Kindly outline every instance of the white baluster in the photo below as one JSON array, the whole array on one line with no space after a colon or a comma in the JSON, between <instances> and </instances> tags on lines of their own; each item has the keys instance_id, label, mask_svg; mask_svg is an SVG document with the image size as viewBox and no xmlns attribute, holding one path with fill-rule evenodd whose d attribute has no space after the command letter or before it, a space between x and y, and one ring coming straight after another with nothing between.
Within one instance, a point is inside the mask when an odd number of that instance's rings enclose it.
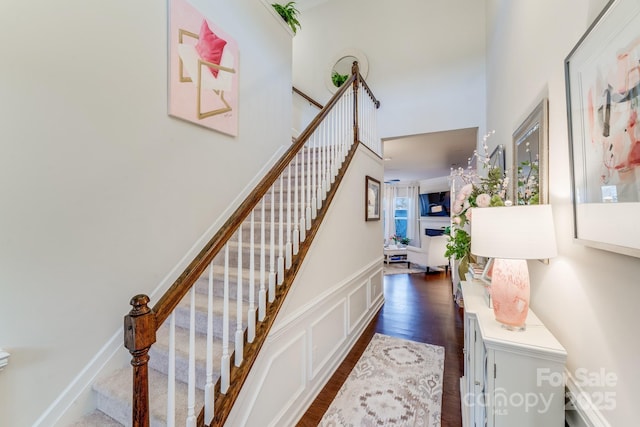
<instances>
[{"instance_id":1,"label":"white baluster","mask_svg":"<svg viewBox=\"0 0 640 427\"><path fill-rule=\"evenodd\" d=\"M226 394L230 384L230 366L229 343L229 249L228 244L225 245L224 260L224 277L223 300L223 337L221 363L221 393Z\"/></svg>"},{"instance_id":2,"label":"white baluster","mask_svg":"<svg viewBox=\"0 0 640 427\"><path fill-rule=\"evenodd\" d=\"M243 277L242 254L243 249L242 226L241 224L237 231L238 235L237 241L238 245L237 276L236 310L236 319L235 346L235 366L238 367L241 365L243 358L243 343L244 339L243 324Z\"/></svg>"},{"instance_id":3,"label":"white baluster","mask_svg":"<svg viewBox=\"0 0 640 427\"><path fill-rule=\"evenodd\" d=\"M188 404L187 402L188 412L186 422L186 427L195 427L197 421L195 413L195 335L195 288L194 286L190 292L190 312L189 347L188 383Z\"/></svg>"},{"instance_id":4,"label":"white baluster","mask_svg":"<svg viewBox=\"0 0 640 427\"><path fill-rule=\"evenodd\" d=\"M213 301L214 265L213 261L209 264L208 285L208 298L207 321L207 333L206 356L206 374L205 397L205 422L207 425L211 423L214 415L214 404L215 396L214 392L213 373Z\"/></svg>"},{"instance_id":5,"label":"white baluster","mask_svg":"<svg viewBox=\"0 0 640 427\"><path fill-rule=\"evenodd\" d=\"M331 164L330 168L331 174L330 180L331 184L335 184L335 179L338 172L337 153L336 145L337 143L337 122L338 118L337 115L337 111L333 110L331 115L329 124L331 137L330 144L330 154Z\"/></svg>"},{"instance_id":6,"label":"white baluster","mask_svg":"<svg viewBox=\"0 0 640 427\"><path fill-rule=\"evenodd\" d=\"M275 183L271 188L271 205L270 246L270 265L269 282L268 299L270 303L274 301L275 297L275 286L276 282L275 261L276 256L275 239Z\"/></svg>"},{"instance_id":7,"label":"white baluster","mask_svg":"<svg viewBox=\"0 0 640 427\"><path fill-rule=\"evenodd\" d=\"M326 198L329 185L328 174L328 144L327 140L328 140L326 124L324 122L320 124L321 128L322 142L322 168L321 172L322 180L322 189L321 194L323 202Z\"/></svg>"},{"instance_id":8,"label":"white baluster","mask_svg":"<svg viewBox=\"0 0 640 427\"><path fill-rule=\"evenodd\" d=\"M292 170L291 163L287 167L287 206L286 229L286 234L285 257L285 266L287 269L291 267L292 259L292 213L291 196L292 192L291 181ZM283 281L279 279L278 283L281 284ZM284 279L284 271L283 273L282 279Z\"/></svg>"},{"instance_id":9,"label":"white baluster","mask_svg":"<svg viewBox=\"0 0 640 427\"><path fill-rule=\"evenodd\" d=\"M252 343L255 337L256 319L255 296L255 244L254 240L255 236L254 227L254 211L252 211L250 217L250 240L249 283L249 297L248 320L248 342Z\"/></svg>"},{"instance_id":10,"label":"white baluster","mask_svg":"<svg viewBox=\"0 0 640 427\"><path fill-rule=\"evenodd\" d=\"M343 129L342 134L343 143L342 154L342 161L344 161L348 152L350 145L349 131L350 127L350 117L349 98L348 94L346 94L342 99L343 121L342 125Z\"/></svg>"},{"instance_id":11,"label":"white baluster","mask_svg":"<svg viewBox=\"0 0 640 427\"><path fill-rule=\"evenodd\" d=\"M310 208L311 211L307 218L307 230L311 229L311 220L316 218L318 211L316 199L316 166L315 149L314 151L316 136L315 138L315 132L309 137L309 172L311 176L311 179L309 187L309 200L311 201Z\"/></svg>"},{"instance_id":12,"label":"white baluster","mask_svg":"<svg viewBox=\"0 0 640 427\"><path fill-rule=\"evenodd\" d=\"M300 222L299 213L299 194L298 169L299 165L298 164L299 154L297 154L294 160L294 223L294 228L292 237L293 245L293 254L296 255L299 251L299 244L301 239L300 235L299 220ZM289 268L291 265L289 263Z\"/></svg>"},{"instance_id":13,"label":"white baluster","mask_svg":"<svg viewBox=\"0 0 640 427\"><path fill-rule=\"evenodd\" d=\"M261 202L261 229L260 252L260 288L258 298L259 309L258 310L258 317L259 321L263 321L266 314L266 290L265 286L266 274L266 254L267 248L265 244L265 202L266 196L264 196Z\"/></svg>"},{"instance_id":14,"label":"white baluster","mask_svg":"<svg viewBox=\"0 0 640 427\"><path fill-rule=\"evenodd\" d=\"M284 268L285 264L284 255L284 202L283 198L284 184L284 178L281 173L280 178L279 205L279 222L278 220L279 228L278 227L279 233L277 275L277 284L279 285L283 283L284 275ZM270 294L270 301L272 301L272 297ZM275 291L273 296L275 298Z\"/></svg>"},{"instance_id":15,"label":"white baluster","mask_svg":"<svg viewBox=\"0 0 640 427\"><path fill-rule=\"evenodd\" d=\"M315 132L316 136L317 152L317 188L317 192L316 196L317 200L317 209L319 210L322 206L323 199L322 192L322 148L321 129L322 128L318 127Z\"/></svg>"},{"instance_id":16,"label":"white baluster","mask_svg":"<svg viewBox=\"0 0 640 427\"><path fill-rule=\"evenodd\" d=\"M167 399L167 427L175 427L175 311L170 314L169 333L169 343L168 366L168 376Z\"/></svg>"},{"instance_id":17,"label":"white baluster","mask_svg":"<svg viewBox=\"0 0 640 427\"><path fill-rule=\"evenodd\" d=\"M301 185L300 225L299 227L300 231L300 241L302 242L306 241L307 220L307 215L310 215L310 210L307 212L309 200L308 198L309 192L308 194L309 177L307 174L308 164L304 162L306 148L303 148L302 159L300 163Z\"/></svg>"}]
</instances>

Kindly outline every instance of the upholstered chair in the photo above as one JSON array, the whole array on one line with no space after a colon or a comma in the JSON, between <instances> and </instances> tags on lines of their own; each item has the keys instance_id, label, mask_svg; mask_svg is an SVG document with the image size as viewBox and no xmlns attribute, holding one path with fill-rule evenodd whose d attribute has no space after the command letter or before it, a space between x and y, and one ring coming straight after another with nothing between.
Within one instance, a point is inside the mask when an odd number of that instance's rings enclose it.
<instances>
[{"instance_id":1,"label":"upholstered chair","mask_svg":"<svg viewBox=\"0 0 640 427\"><path fill-rule=\"evenodd\" d=\"M421 235L421 247L407 245L407 262L426 267L426 272L429 272L430 267L445 267L445 272L448 273L449 263L449 259L444 256L448 239L446 235L435 236Z\"/></svg>"}]
</instances>

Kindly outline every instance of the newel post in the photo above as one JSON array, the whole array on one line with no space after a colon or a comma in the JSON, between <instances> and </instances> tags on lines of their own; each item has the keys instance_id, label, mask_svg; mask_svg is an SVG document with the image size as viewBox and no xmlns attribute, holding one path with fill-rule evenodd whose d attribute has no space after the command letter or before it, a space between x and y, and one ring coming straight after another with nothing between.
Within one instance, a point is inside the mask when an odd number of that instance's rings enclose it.
<instances>
[{"instance_id":1,"label":"newel post","mask_svg":"<svg viewBox=\"0 0 640 427\"><path fill-rule=\"evenodd\" d=\"M360 78L358 62L354 60L352 67L352 73L355 77L353 84L354 100L354 120L353 124L354 140L354 144L357 144L359 140L359 133L358 110L358 94L359 78Z\"/></svg>"},{"instance_id":2,"label":"newel post","mask_svg":"<svg viewBox=\"0 0 640 427\"><path fill-rule=\"evenodd\" d=\"M133 297L130 302L132 309L124 318L124 345L130 352L132 356L131 364L133 368L133 389L132 412L132 427L148 427L150 419L149 414L148 373L148 352L151 346L156 340L156 319L155 314L147 305L150 300L148 296L140 294Z\"/></svg>"}]
</instances>

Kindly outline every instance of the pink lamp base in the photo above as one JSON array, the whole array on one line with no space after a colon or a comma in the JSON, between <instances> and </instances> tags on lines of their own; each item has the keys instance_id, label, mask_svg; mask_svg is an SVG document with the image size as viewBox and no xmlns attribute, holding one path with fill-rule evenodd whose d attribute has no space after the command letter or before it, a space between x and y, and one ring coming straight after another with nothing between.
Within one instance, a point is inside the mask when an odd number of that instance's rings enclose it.
<instances>
[{"instance_id":1,"label":"pink lamp base","mask_svg":"<svg viewBox=\"0 0 640 427\"><path fill-rule=\"evenodd\" d=\"M518 259L504 259L496 258L494 261L491 282L491 296L496 320L506 328L512 330L524 330L529 307L530 295L530 286L527 261Z\"/></svg>"}]
</instances>

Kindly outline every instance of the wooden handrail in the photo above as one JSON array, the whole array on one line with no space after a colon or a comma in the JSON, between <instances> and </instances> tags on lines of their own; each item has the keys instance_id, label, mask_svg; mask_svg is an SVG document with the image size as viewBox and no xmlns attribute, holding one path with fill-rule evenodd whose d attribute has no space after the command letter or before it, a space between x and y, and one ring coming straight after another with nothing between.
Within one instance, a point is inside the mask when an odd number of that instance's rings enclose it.
<instances>
[{"instance_id":1,"label":"wooden handrail","mask_svg":"<svg viewBox=\"0 0 640 427\"><path fill-rule=\"evenodd\" d=\"M256 326L256 336L253 343L249 343L244 347L245 361L239 368L232 367L231 374L234 380L226 394L220 394L220 378L216 384L216 415L212 424L219 425L223 424L266 338L284 297L293 281L340 181L355 153L358 141L358 103L357 92L360 81L366 85L359 72L358 65L354 63L351 76L339 89L304 131L262 179L251 194L244 200L164 294L150 310L148 306L149 298L145 295L137 295L130 301L133 308L124 320L124 336L125 346L132 355L134 393L133 400L133 427L149 426L148 377L148 351L156 339L156 332L175 309L217 255L260 202L307 142L311 136L351 86L354 92L354 139L347 156L323 205L318 211L316 219L286 275L283 284L276 289L276 301L269 303L265 320ZM380 105L368 87L363 86L375 102L376 108ZM203 425L204 407L198 417L198 425Z\"/></svg>"},{"instance_id":2,"label":"wooden handrail","mask_svg":"<svg viewBox=\"0 0 640 427\"><path fill-rule=\"evenodd\" d=\"M316 107L322 110L323 106L323 105L318 102L305 93L293 86L292 88L293 92L299 95Z\"/></svg>"},{"instance_id":3,"label":"wooden handrail","mask_svg":"<svg viewBox=\"0 0 640 427\"><path fill-rule=\"evenodd\" d=\"M283 155L270 171L263 178L252 193L244 200L219 230L154 306L153 310L156 316L156 327L159 328L202 274L213 259L219 252L246 218L262 199L276 180L306 143L309 137L329 113L350 85L345 84L331 99L300 136ZM352 82L357 78L353 74L347 82Z\"/></svg>"},{"instance_id":4,"label":"wooden handrail","mask_svg":"<svg viewBox=\"0 0 640 427\"><path fill-rule=\"evenodd\" d=\"M233 380L226 394L219 394L220 379L215 385L217 398L215 402L216 414L210 426L222 427L226 421L233 405L252 367L256 360L260 350L266 340L269 331L289 291L307 253L310 248L325 215L349 166L357 150L358 144L353 144L350 149L332 187L327 194L327 199L317 214L316 220L307 234L305 241L301 243L298 255L293 262L283 283L276 288L276 297L273 303L268 305L265 321L259 324L256 329L256 337L253 343L248 343L244 349L243 364L239 367L231 366L231 376ZM204 407L200 415L204 416Z\"/></svg>"},{"instance_id":5,"label":"wooden handrail","mask_svg":"<svg viewBox=\"0 0 640 427\"><path fill-rule=\"evenodd\" d=\"M377 109L380 107L380 102L374 95L372 91L364 79L360 78L360 82L369 95L373 102Z\"/></svg>"}]
</instances>

